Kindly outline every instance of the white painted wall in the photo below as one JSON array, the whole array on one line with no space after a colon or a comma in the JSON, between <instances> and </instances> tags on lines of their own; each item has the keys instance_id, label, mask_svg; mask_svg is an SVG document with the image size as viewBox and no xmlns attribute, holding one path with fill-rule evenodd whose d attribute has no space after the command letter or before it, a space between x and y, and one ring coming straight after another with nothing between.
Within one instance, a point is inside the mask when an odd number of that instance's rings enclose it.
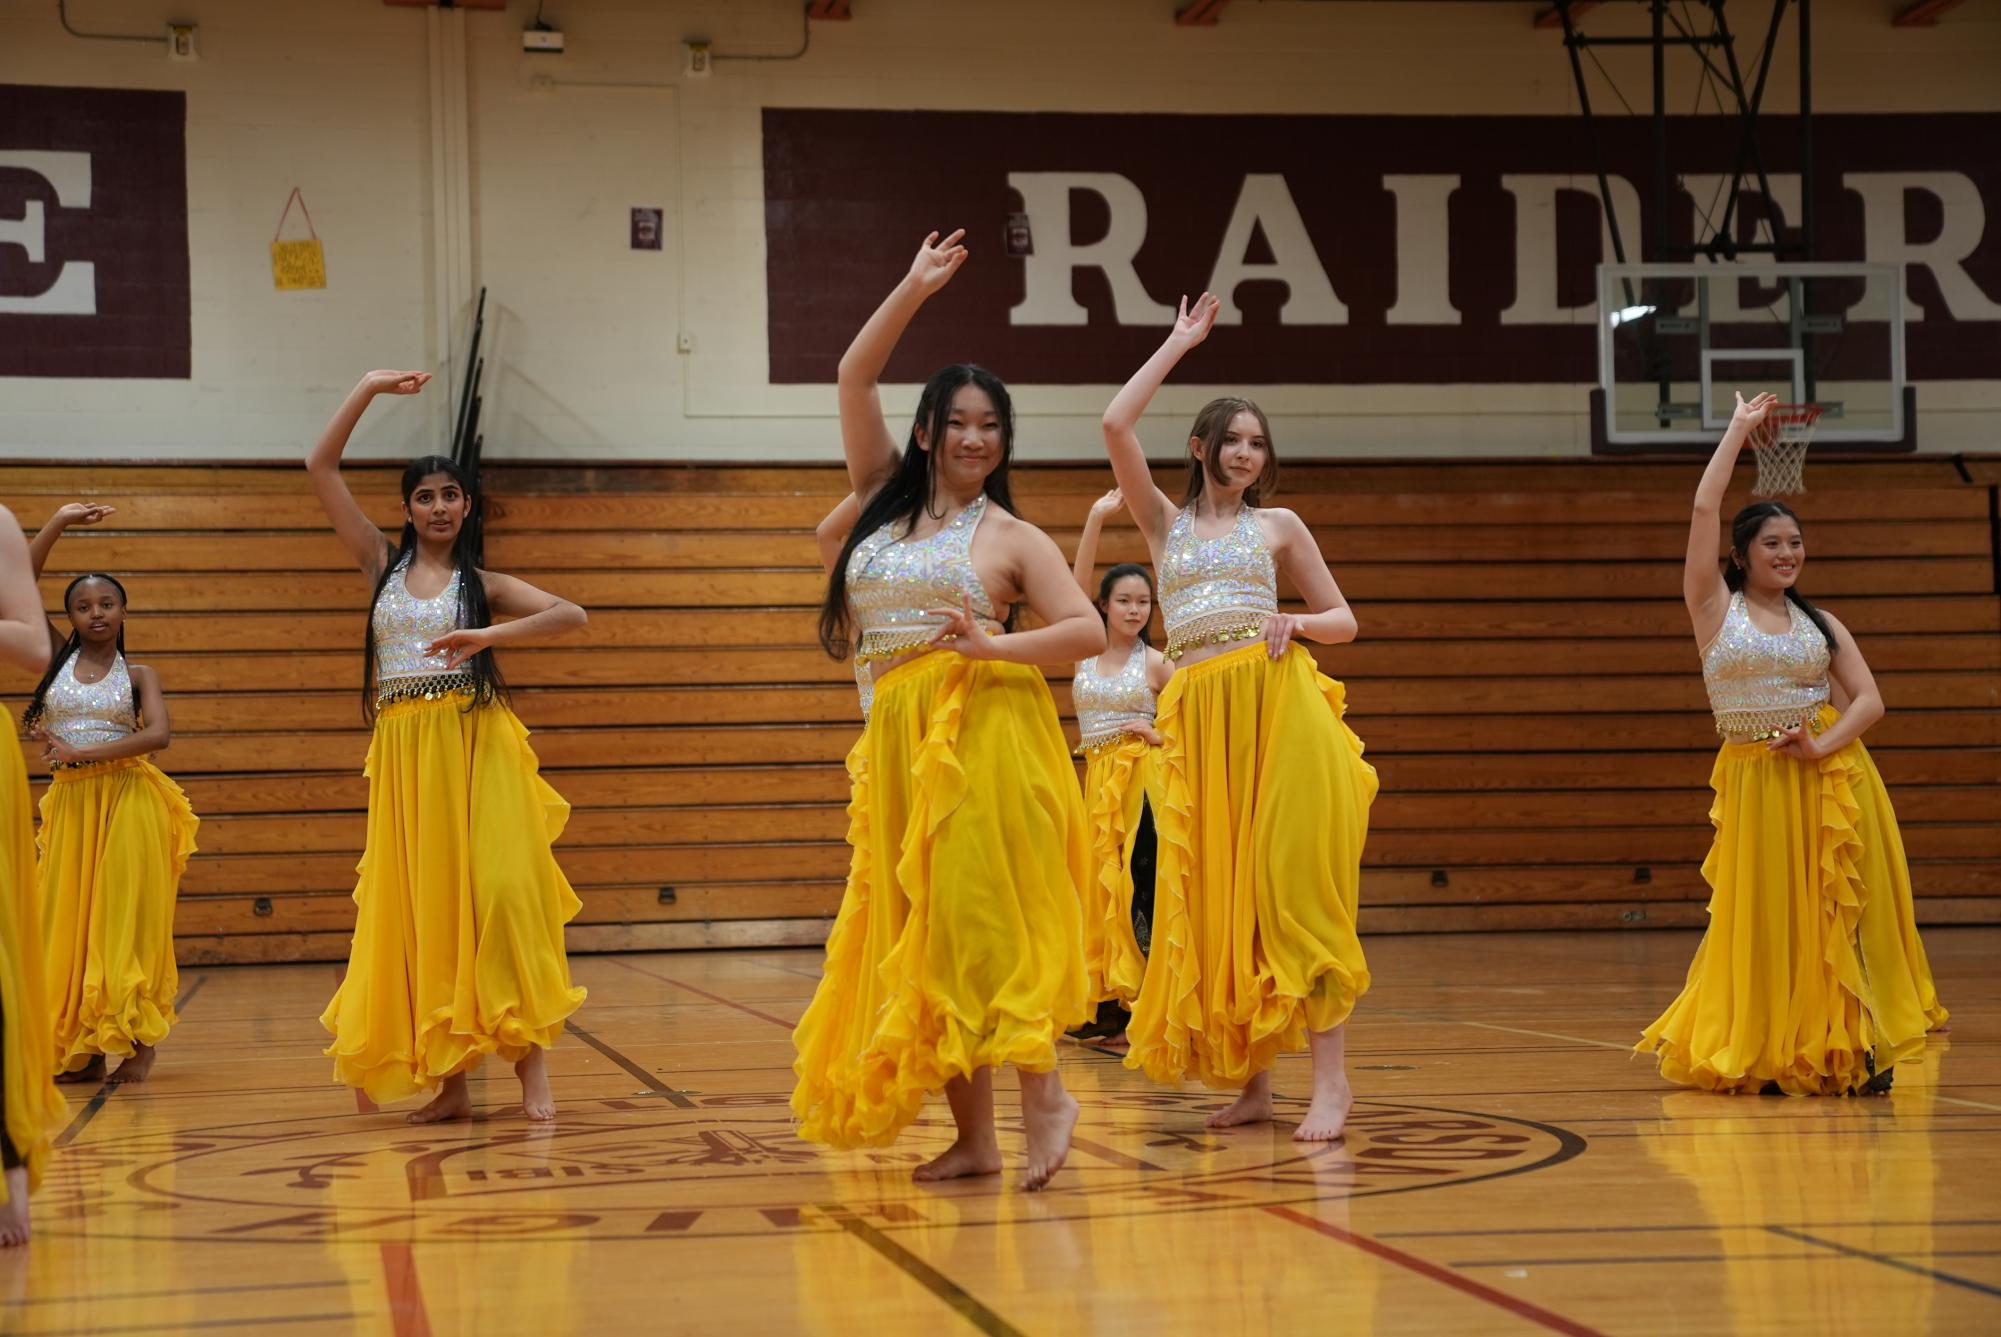
<instances>
[{"instance_id":1,"label":"white painted wall","mask_svg":"<svg viewBox=\"0 0 2001 1337\"><path fill-rule=\"evenodd\" d=\"M832 458L837 452L830 389L766 384L759 111L766 105L1137 111L1565 114L1575 102L1559 37L1529 24L1537 4L1341 4L1240 0L1214 29L1175 28L1172 0L856 0L853 22L813 24L809 54L797 61L725 62L705 81L682 77L682 41L706 36L720 54L788 52L800 40L798 1L546 0L545 14L569 39L563 57L524 56L518 42L535 0L514 0L505 12L438 13L358 0L72 0L71 21L98 31L152 32L169 17L198 23L199 62L168 63L163 46L75 40L58 28L54 0L0 0L0 81L186 90L194 359L189 382L0 379L0 449L14 456L282 459L301 451L354 377L371 366L413 364L446 371L468 323L467 293L489 284L487 448L494 457L602 459ZM1588 439L1582 386L1260 388L1283 439L1316 438L1356 453L1557 454L1582 452ZM1890 0L1815 0L1816 104L1824 112L1991 110L2001 106L2001 15L1971 4L1932 30L1889 27ZM1106 387L1017 387L1025 454L1093 456ZM1992 448L2001 433L2001 383L1928 385L1923 400L1928 448ZM328 290L273 292L265 247L288 191L301 185L327 252ZM443 439L451 400L378 408L357 437L356 455L402 456ZM662 252L627 249L628 208L659 204L669 220ZM1215 387L1171 386L1156 404L1160 439ZM1645 55L1604 58L1629 100L1643 99ZM1617 5L1591 15L1592 32L1642 31L1644 9ZM1767 105L1791 107L1795 74L1786 37ZM1671 108L1690 106L1693 67L1679 62ZM1735 26L1757 29L1765 6L1745 5Z\"/></svg>"}]
</instances>

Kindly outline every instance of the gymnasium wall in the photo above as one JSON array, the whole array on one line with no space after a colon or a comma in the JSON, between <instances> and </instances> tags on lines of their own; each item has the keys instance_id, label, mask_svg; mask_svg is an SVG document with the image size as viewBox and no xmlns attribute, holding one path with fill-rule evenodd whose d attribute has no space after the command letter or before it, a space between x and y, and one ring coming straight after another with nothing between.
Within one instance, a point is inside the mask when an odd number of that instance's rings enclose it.
<instances>
[{"instance_id":1,"label":"gymnasium wall","mask_svg":"<svg viewBox=\"0 0 2001 1337\"><path fill-rule=\"evenodd\" d=\"M1283 170L1352 322L1326 335L1287 329L1274 284L1246 284L1234 358L1214 362L1218 383L1255 386L1295 455L1581 455L1589 440L1575 295L1527 327L1499 315L1521 292L1464 293L1467 274L1527 281L1498 186L1445 222L1437 194L1396 195L1404 229L1449 258L1453 282L1367 240L1392 193L1359 185L1351 233L1346 186L1315 202L1314 163L1436 178L1486 169L1559 178L1588 164L1559 35L1533 26L1534 3L1344 4L1238 0L1212 29L1177 27L1172 0L855 0L851 21L803 23L793 0L713 4L549 0L543 11L569 43L562 57L524 55L518 40L536 5L448 12L353 0L74 0L70 20L84 31L156 35L167 18L197 24L198 60L169 62L164 43L83 40L64 33L49 0L0 0L0 156L81 135L101 157L91 207L66 206L44 175L0 164L0 450L16 457L259 460L294 456L362 369L422 365L456 380L475 293L489 287L486 435L492 457L543 460L827 459L835 451L828 355L925 229L927 174L1096 171L1147 178L1151 226L1169 252L1138 270L1153 305L1209 279L1242 178ZM1948 171L1973 185L1906 192L1902 214L1858 231L1860 195L1824 180L1853 247L1926 246L1951 229L1975 229L1960 293L1913 265L1912 296L1961 361L1919 366L1922 450L1990 449L2001 400L2001 319L2001 186L1991 148L2001 97L2001 21L1990 6L1965 5L1932 30L1891 27L1892 0L1816 0L1815 105L1860 129L1821 138L1826 163L1881 174ZM1092 458L1096 419L1125 360L1151 340L1147 308L1126 321L1089 271L1075 279L1085 327L1006 342L1022 261L1003 257L997 217L972 219L980 254L913 343L907 376L954 355L987 359L1016 385L1027 457ZM808 154L853 122L812 110L924 112L925 138L854 143L848 218L786 214L805 177L774 170L773 126ZM1102 132L1111 114L1200 117L1200 135L1147 146L1166 174L1127 157L1062 152L1080 139L1023 113L1075 114ZM126 324L39 315L17 304L55 283L68 247L96 263L107 302L136 305ZM275 291L267 249L294 186L325 249L325 289ZM404 457L443 436L450 396L363 424L357 455ZM1386 345L1370 323L1426 283L1468 310L1462 327ZM1545 222L1565 274L1587 273L1597 253L1594 199L1567 193ZM1611 88L1645 108L1645 53L1611 51L1593 76L1600 112L1620 112ZM1166 445L1191 407L1219 387L1191 380L1162 394L1150 438ZM1767 111L1790 111L1797 84L1789 19L1772 72ZM1673 111L1708 110L1691 60L1673 61ZM1611 4L1583 20L1593 34L1640 31L1642 8ZM1208 213L1198 230L1174 200L1176 152ZM708 78L686 76L682 41L701 36L721 58ZM661 210L660 249L633 248L633 208ZM1746 52L1760 44L1765 6L1733 9ZM983 138L955 142L946 113L988 113ZM46 90L129 89L123 108ZM1284 244L1266 214L1244 257ZM1473 155L1467 117L1478 131L1518 127ZM1552 339L1573 351L1535 361L1515 355ZM32 202L44 223L31 243L24 226ZM307 235L295 206L282 235ZM1037 246L1063 242L1042 220Z\"/></svg>"},{"instance_id":2,"label":"gymnasium wall","mask_svg":"<svg viewBox=\"0 0 2001 1337\"><path fill-rule=\"evenodd\" d=\"M1692 463L1602 461L1372 462L1289 466L1284 498L1312 527L1362 623L1357 642L1313 650L1347 688L1348 715L1382 781L1363 855L1359 922L1364 933L1701 926L1714 735L1679 594ZM583 902L566 935L573 952L819 943L839 904L848 863L845 757L860 723L851 668L814 643L820 575L810 530L848 487L840 467L502 466L489 470L492 563L589 607L588 628L504 653L501 662L545 774L574 808L557 851ZM366 590L295 465L95 465L90 481L121 509L108 523L64 537L41 584L50 605L80 571L117 571L132 598L127 644L166 684L175 738L159 761L185 788L203 823L174 914L181 962L343 959L353 927L355 867L363 846L368 738L357 703ZM1811 465L1807 589L1857 634L1890 708L1868 745L1894 796L1921 924L2001 924L2001 615L1989 517L2001 456L1824 461ZM1102 467L1042 464L1015 471L1014 496L1068 552L1103 482ZM0 462L0 503L35 518L75 492L74 468ZM398 517L393 466L348 470L357 498L385 526ZM1109 525L1101 561L1145 560L1135 528ZM0 666L0 700L17 712L33 678ZM1066 730L1074 732L1067 669L1047 669ZM1744 500L1748 466L1724 511Z\"/></svg>"}]
</instances>

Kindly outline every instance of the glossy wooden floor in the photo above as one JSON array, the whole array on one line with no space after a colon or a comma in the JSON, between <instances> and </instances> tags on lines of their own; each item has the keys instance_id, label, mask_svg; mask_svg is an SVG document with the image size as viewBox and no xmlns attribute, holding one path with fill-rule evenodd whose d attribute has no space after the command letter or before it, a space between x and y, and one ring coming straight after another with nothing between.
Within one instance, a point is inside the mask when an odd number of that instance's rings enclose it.
<instances>
[{"instance_id":1,"label":"glossy wooden floor","mask_svg":"<svg viewBox=\"0 0 2001 1337\"><path fill-rule=\"evenodd\" d=\"M1954 1022L1883 1100L1734 1099L1668 1089L1625 1046L1677 988L1695 937L1681 932L1376 938L1367 944L1378 981L1351 1030L1350 1061L1360 1101L1346 1144L1302 1152L1281 1125L1206 1134L1209 1093L1155 1089L1102 1053L1067 1048L1062 1072L1085 1108L1072 1161L1048 1194L1021 1195L1009 1176L919 1189L907 1171L950 1138L941 1103L891 1151L834 1155L797 1141L788 1129L789 1028L813 988L817 951L578 958L591 999L553 1060L562 1117L543 1131L510 1114L511 1073L475 1080L478 1122L420 1131L330 1085L315 1018L335 980L328 965L189 970L181 1025L144 1089L77 1092L56 1171L34 1205L37 1241L0 1262L0 1331L19 1337L247 1330L258 1333L1016 1333L1989 1333L2001 1330L2001 988L2001 930L1935 929L1927 940ZM1278 1071L1282 1119L1297 1116L1308 1069L1291 1058Z\"/></svg>"}]
</instances>

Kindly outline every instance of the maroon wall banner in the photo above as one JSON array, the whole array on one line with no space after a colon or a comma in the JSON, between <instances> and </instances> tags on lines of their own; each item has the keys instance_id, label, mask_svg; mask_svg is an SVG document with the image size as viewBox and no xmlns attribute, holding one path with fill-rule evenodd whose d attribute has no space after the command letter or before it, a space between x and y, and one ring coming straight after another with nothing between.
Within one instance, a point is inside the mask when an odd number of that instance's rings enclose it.
<instances>
[{"instance_id":1,"label":"maroon wall banner","mask_svg":"<svg viewBox=\"0 0 2001 1337\"><path fill-rule=\"evenodd\" d=\"M188 379L191 349L184 93L0 84L0 376Z\"/></svg>"},{"instance_id":2,"label":"maroon wall banner","mask_svg":"<svg viewBox=\"0 0 2001 1337\"><path fill-rule=\"evenodd\" d=\"M973 255L946 293L921 312L887 372L890 380L919 381L946 360L977 360L1022 383L1120 383L1158 345L1179 296L1214 287L1225 301L1224 328L1200 353L1200 380L1244 384L1588 383L1596 379L1593 266L1612 259L1583 121L1574 117L1223 116L848 111L787 108L763 112L770 359L773 383L830 383L847 341L904 270L926 231L965 226ZM2001 378L2001 114L1930 114L1815 117L1812 171L1816 260L1905 263L1909 298L1906 337L1909 379ZM1702 212L1720 219L1720 196L1738 155L1738 120L1713 116L1671 119L1670 234L1685 243ZM1651 126L1645 118L1608 117L1599 122L1628 261L1664 259L1653 240ZM1776 226L1797 237L1801 179L1797 121L1775 115L1758 122L1771 199L1750 176L1740 193L1736 235Z\"/></svg>"}]
</instances>

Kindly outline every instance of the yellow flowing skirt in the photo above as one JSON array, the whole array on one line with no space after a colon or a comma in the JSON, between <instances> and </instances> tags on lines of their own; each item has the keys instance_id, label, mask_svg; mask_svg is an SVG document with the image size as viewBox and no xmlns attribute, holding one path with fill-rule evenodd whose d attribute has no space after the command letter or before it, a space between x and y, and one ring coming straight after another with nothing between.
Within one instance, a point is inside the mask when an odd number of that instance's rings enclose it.
<instances>
[{"instance_id":1,"label":"yellow flowing skirt","mask_svg":"<svg viewBox=\"0 0 2001 1337\"><path fill-rule=\"evenodd\" d=\"M346 974L320 1021L334 1037L325 1053L334 1059L335 1079L384 1104L436 1087L443 1079L470 1070L488 1053L518 1061L534 1046L550 1047L587 992L571 984L562 928L582 907L550 848L567 823L570 807L542 777L524 726L503 703L465 709L462 697L396 702L378 712L366 768L369 784L366 845L354 894L358 918Z\"/></svg>"},{"instance_id":2,"label":"yellow flowing skirt","mask_svg":"<svg viewBox=\"0 0 2001 1337\"><path fill-rule=\"evenodd\" d=\"M952 651L935 651L893 669L878 679L869 724L849 756L851 866L843 901L827 944L823 977L794 1035L796 1087L790 1103L803 1138L839 1147L888 1145L950 1079L1003 1063L1039 1073L1055 1067L1057 1039L1090 1015L1081 899L1090 874L1089 833L1075 772L1045 678L1032 666L972 661Z\"/></svg>"},{"instance_id":3,"label":"yellow flowing skirt","mask_svg":"<svg viewBox=\"0 0 2001 1337\"><path fill-rule=\"evenodd\" d=\"M18 738L11 727L0 729L0 1108L6 1133L27 1168L31 1187L39 1184L50 1153L52 1131L67 1115L67 1106L53 1081L53 1055L35 870L35 848L28 783ZM0 1181L0 1204L8 1200L4 1179Z\"/></svg>"},{"instance_id":4,"label":"yellow flowing skirt","mask_svg":"<svg viewBox=\"0 0 2001 1337\"><path fill-rule=\"evenodd\" d=\"M1853 788L1858 807L1854 820L1859 839L1858 870L1862 883L1872 891L1872 900L1862 917L1863 953L1867 968L1875 980L1879 1007L1906 1008L1914 1004L1923 1014L1924 1030L1937 1030L1945 1025L1950 1015L1940 999L1917 927L1909 870L1894 809L1872 757L1859 740L1851 745L1863 779ZM1905 1015L1895 1019L1900 1032L1909 1022Z\"/></svg>"},{"instance_id":5,"label":"yellow flowing skirt","mask_svg":"<svg viewBox=\"0 0 2001 1337\"><path fill-rule=\"evenodd\" d=\"M1164 1083L1191 1075L1216 1088L1239 1088L1283 1053L1304 1048L1307 1035L1344 1023L1371 980L1356 929L1360 861L1378 781L1358 737L1344 724L1345 688L1319 672L1307 650L1294 644L1275 662L1261 641L1177 670L1160 698L1156 726L1162 736L1163 802L1154 814L1159 840L1152 952L1127 1033L1132 1046L1125 1063Z\"/></svg>"},{"instance_id":6,"label":"yellow flowing skirt","mask_svg":"<svg viewBox=\"0 0 2001 1337\"><path fill-rule=\"evenodd\" d=\"M1908 877L1887 792L1859 740L1816 762L1803 762L1756 743L1722 745L1712 771L1714 842L1701 871L1712 889L1707 926L1679 996L1645 1032L1636 1049L1658 1054L1660 1073L1674 1083L1723 1092L1755 1093L1771 1082L1790 1095L1842 1094L1870 1081L1870 1059L1878 1072L1923 1048L1928 1008L1937 1009L1936 990L1920 991L1906 943L1916 945L1915 929L1900 921L1896 902L1910 903ZM1825 707L1818 720L1823 728L1840 717Z\"/></svg>"},{"instance_id":7,"label":"yellow flowing skirt","mask_svg":"<svg viewBox=\"0 0 2001 1337\"><path fill-rule=\"evenodd\" d=\"M1086 886L1085 916L1097 925L1096 933L1086 933L1091 955L1088 965L1096 996L1113 997L1129 1008L1141 989L1146 961L1135 934L1132 912L1135 891L1129 866L1140 827L1143 806L1149 799L1157 821L1163 804L1159 750L1141 737L1127 736L1088 752L1083 783L1090 825L1093 873Z\"/></svg>"},{"instance_id":8,"label":"yellow flowing skirt","mask_svg":"<svg viewBox=\"0 0 2001 1337\"><path fill-rule=\"evenodd\" d=\"M131 1056L137 1045L157 1046L177 1020L178 975L172 935L179 883L195 847L199 822L180 787L143 755L56 771L41 801L39 886L57 1070L76 1071L102 1055Z\"/></svg>"}]
</instances>

